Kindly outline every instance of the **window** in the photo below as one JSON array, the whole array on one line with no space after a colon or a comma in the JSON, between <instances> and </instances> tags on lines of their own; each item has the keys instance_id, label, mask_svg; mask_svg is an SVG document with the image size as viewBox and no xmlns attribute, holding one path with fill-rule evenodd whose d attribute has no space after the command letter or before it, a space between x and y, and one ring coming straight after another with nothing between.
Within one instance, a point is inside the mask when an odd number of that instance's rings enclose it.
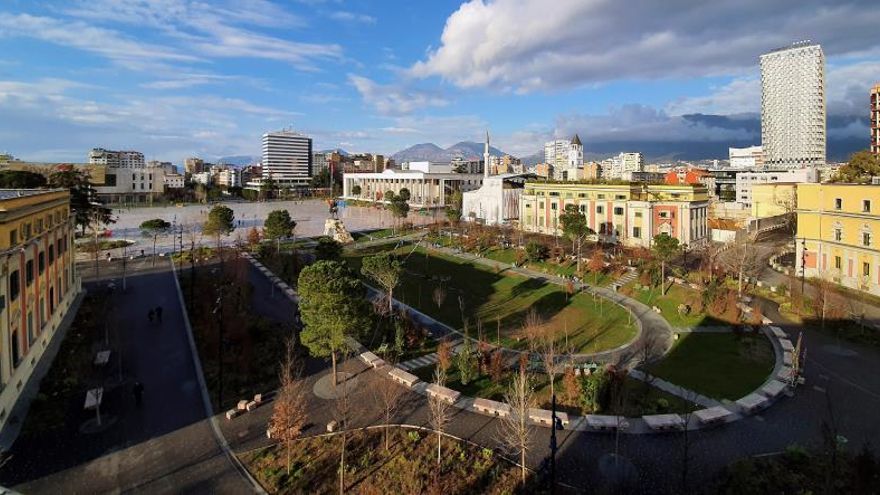
<instances>
[{"instance_id":1,"label":"window","mask_svg":"<svg viewBox=\"0 0 880 495\"><path fill-rule=\"evenodd\" d=\"M44 273L46 265L45 260L45 252L41 251L40 251L38 255L38 269L40 276Z\"/></svg>"},{"instance_id":2,"label":"window","mask_svg":"<svg viewBox=\"0 0 880 495\"><path fill-rule=\"evenodd\" d=\"M586 213L586 206L585 204L581 204L580 206L579 204L579 211L584 214Z\"/></svg>"},{"instance_id":3,"label":"window","mask_svg":"<svg viewBox=\"0 0 880 495\"><path fill-rule=\"evenodd\" d=\"M559 196L559 192L554 191L550 191L548 195L552 197L557 197Z\"/></svg>"},{"instance_id":4,"label":"window","mask_svg":"<svg viewBox=\"0 0 880 495\"><path fill-rule=\"evenodd\" d=\"M863 238L862 236L863 246L870 246L871 244L871 234L868 232L863 232Z\"/></svg>"},{"instance_id":5,"label":"window","mask_svg":"<svg viewBox=\"0 0 880 495\"><path fill-rule=\"evenodd\" d=\"M840 256L835 256L834 259L834 265L835 269L840 270L842 267L842 261Z\"/></svg>"},{"instance_id":6,"label":"window","mask_svg":"<svg viewBox=\"0 0 880 495\"><path fill-rule=\"evenodd\" d=\"M27 329L28 345L32 345L36 337L34 330L33 313L29 311L27 314Z\"/></svg>"},{"instance_id":7,"label":"window","mask_svg":"<svg viewBox=\"0 0 880 495\"><path fill-rule=\"evenodd\" d=\"M667 211L662 211L660 212L659 213L659 217L662 218L669 218L669 212Z\"/></svg>"},{"instance_id":8,"label":"window","mask_svg":"<svg viewBox=\"0 0 880 495\"><path fill-rule=\"evenodd\" d=\"M625 200L626 198L626 196L624 195L616 195L615 198L617 200Z\"/></svg>"},{"instance_id":9,"label":"window","mask_svg":"<svg viewBox=\"0 0 880 495\"><path fill-rule=\"evenodd\" d=\"M578 193L578 198L584 198L586 197L586 193Z\"/></svg>"},{"instance_id":10,"label":"window","mask_svg":"<svg viewBox=\"0 0 880 495\"><path fill-rule=\"evenodd\" d=\"M19 273L17 269L10 274L9 279L10 302L13 302L17 300L20 290L20 286Z\"/></svg>"},{"instance_id":11,"label":"window","mask_svg":"<svg viewBox=\"0 0 880 495\"><path fill-rule=\"evenodd\" d=\"M598 214L602 214L604 211L604 207L602 206L597 206L596 209L596 213Z\"/></svg>"},{"instance_id":12,"label":"window","mask_svg":"<svg viewBox=\"0 0 880 495\"><path fill-rule=\"evenodd\" d=\"M28 260L26 263L26 285L29 286L33 283L34 277L34 264L33 260Z\"/></svg>"},{"instance_id":13,"label":"window","mask_svg":"<svg viewBox=\"0 0 880 495\"><path fill-rule=\"evenodd\" d=\"M542 202L539 202L539 207L540 209L544 209L545 208L545 204L542 200Z\"/></svg>"},{"instance_id":14,"label":"window","mask_svg":"<svg viewBox=\"0 0 880 495\"><path fill-rule=\"evenodd\" d=\"M54 261L54 244L50 244L48 250L48 261L50 265L55 262Z\"/></svg>"},{"instance_id":15,"label":"window","mask_svg":"<svg viewBox=\"0 0 880 495\"><path fill-rule=\"evenodd\" d=\"M614 215L623 215L624 213L624 211L623 207L615 207L614 210Z\"/></svg>"},{"instance_id":16,"label":"window","mask_svg":"<svg viewBox=\"0 0 880 495\"><path fill-rule=\"evenodd\" d=\"M642 212L638 211L639 212L635 212L634 216L636 217L634 218L642 218Z\"/></svg>"},{"instance_id":17,"label":"window","mask_svg":"<svg viewBox=\"0 0 880 495\"><path fill-rule=\"evenodd\" d=\"M18 243L18 237L17 233L18 233L16 229L12 229L9 234L10 244L11 247L16 246Z\"/></svg>"},{"instance_id":18,"label":"window","mask_svg":"<svg viewBox=\"0 0 880 495\"><path fill-rule=\"evenodd\" d=\"M132 174L132 180L133 182L136 181L136 174Z\"/></svg>"},{"instance_id":19,"label":"window","mask_svg":"<svg viewBox=\"0 0 880 495\"><path fill-rule=\"evenodd\" d=\"M871 211L871 201L869 200L863 200L862 204L863 206L862 211L867 213Z\"/></svg>"},{"instance_id":20,"label":"window","mask_svg":"<svg viewBox=\"0 0 880 495\"><path fill-rule=\"evenodd\" d=\"M870 263L866 262L863 262L863 268L862 272L864 277L869 277L870 275Z\"/></svg>"},{"instance_id":21,"label":"window","mask_svg":"<svg viewBox=\"0 0 880 495\"><path fill-rule=\"evenodd\" d=\"M597 198L600 199L605 199L605 195L603 194L598 194Z\"/></svg>"},{"instance_id":22,"label":"window","mask_svg":"<svg viewBox=\"0 0 880 495\"><path fill-rule=\"evenodd\" d=\"M639 227L633 227L632 234L633 237L636 238L641 238L641 228Z\"/></svg>"},{"instance_id":23,"label":"window","mask_svg":"<svg viewBox=\"0 0 880 495\"><path fill-rule=\"evenodd\" d=\"M23 238L28 240L31 236L31 225L30 223L27 223L23 224Z\"/></svg>"},{"instance_id":24,"label":"window","mask_svg":"<svg viewBox=\"0 0 880 495\"><path fill-rule=\"evenodd\" d=\"M553 210L557 210L558 204L555 202L551 202L551 209Z\"/></svg>"},{"instance_id":25,"label":"window","mask_svg":"<svg viewBox=\"0 0 880 495\"><path fill-rule=\"evenodd\" d=\"M834 231L834 240L838 242L842 241L842 229L840 228L835 228Z\"/></svg>"},{"instance_id":26,"label":"window","mask_svg":"<svg viewBox=\"0 0 880 495\"><path fill-rule=\"evenodd\" d=\"M18 331L16 330L11 333L12 351L12 363L16 368L20 363L21 359L19 346L19 342Z\"/></svg>"},{"instance_id":27,"label":"window","mask_svg":"<svg viewBox=\"0 0 880 495\"><path fill-rule=\"evenodd\" d=\"M836 198L835 201L835 209L842 209L842 198Z\"/></svg>"}]
</instances>

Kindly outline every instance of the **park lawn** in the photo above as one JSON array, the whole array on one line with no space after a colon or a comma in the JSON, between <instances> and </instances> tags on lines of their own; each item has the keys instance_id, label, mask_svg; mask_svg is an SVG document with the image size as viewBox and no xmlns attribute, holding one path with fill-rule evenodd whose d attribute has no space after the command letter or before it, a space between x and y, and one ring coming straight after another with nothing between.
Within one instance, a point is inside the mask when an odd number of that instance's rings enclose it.
<instances>
[{"instance_id":1,"label":"park lawn","mask_svg":"<svg viewBox=\"0 0 880 495\"><path fill-rule=\"evenodd\" d=\"M617 347L631 341L637 333L627 311L613 303L603 300L594 301L590 295L577 294L569 298L562 287L545 281L499 271L455 257L437 253L430 253L421 248L403 247L395 251L405 259L405 273L394 294L396 299L454 328L464 329L466 319L469 336L480 338L481 327L484 340L496 341L500 333L502 345L518 349L525 349L528 343L520 337L522 323L530 310L534 309L557 335L557 343L563 344L567 332L569 343L576 353L593 353ZM346 252L346 259L355 270L359 270L362 255L373 254L378 250ZM444 295L440 305L436 304L433 293L437 287L442 287Z\"/></svg>"},{"instance_id":2,"label":"park lawn","mask_svg":"<svg viewBox=\"0 0 880 495\"><path fill-rule=\"evenodd\" d=\"M637 289L632 285L628 285L632 290L632 297L650 307L657 306L661 311L662 316L667 320L672 327L687 328L702 326L725 326L729 324L705 313L694 313L683 315L678 312L678 305L687 303L688 299L697 295L694 290L673 284L668 290L666 295L661 295L660 287L653 287L646 290Z\"/></svg>"},{"instance_id":3,"label":"park lawn","mask_svg":"<svg viewBox=\"0 0 880 495\"><path fill-rule=\"evenodd\" d=\"M665 358L647 368L648 373L711 398L736 400L747 395L762 385L774 368L774 354L770 341L760 334L708 333L683 334Z\"/></svg>"},{"instance_id":4,"label":"park lawn","mask_svg":"<svg viewBox=\"0 0 880 495\"><path fill-rule=\"evenodd\" d=\"M512 264L516 262L516 256L517 248L493 248L488 250L484 254L485 257L492 260L504 263Z\"/></svg>"},{"instance_id":5,"label":"park lawn","mask_svg":"<svg viewBox=\"0 0 880 495\"><path fill-rule=\"evenodd\" d=\"M363 231L351 233L353 238L354 238L356 243L367 242L373 240L383 239L393 237L406 235L413 232L412 230L408 230L401 228L386 228L384 229Z\"/></svg>"}]
</instances>

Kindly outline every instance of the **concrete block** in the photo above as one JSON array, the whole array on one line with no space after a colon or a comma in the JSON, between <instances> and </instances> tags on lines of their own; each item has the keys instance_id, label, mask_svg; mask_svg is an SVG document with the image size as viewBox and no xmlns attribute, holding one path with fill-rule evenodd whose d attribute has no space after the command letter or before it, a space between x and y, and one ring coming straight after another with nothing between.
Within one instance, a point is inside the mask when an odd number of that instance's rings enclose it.
<instances>
[{"instance_id":1,"label":"concrete block","mask_svg":"<svg viewBox=\"0 0 880 495\"><path fill-rule=\"evenodd\" d=\"M259 405L258 403L254 401L251 401L246 404L246 410L250 412L251 411L255 410Z\"/></svg>"},{"instance_id":2,"label":"concrete block","mask_svg":"<svg viewBox=\"0 0 880 495\"><path fill-rule=\"evenodd\" d=\"M236 417L240 414L241 414L241 411L237 409L232 409L227 411L225 415L227 420L230 420Z\"/></svg>"},{"instance_id":3,"label":"concrete block","mask_svg":"<svg viewBox=\"0 0 880 495\"><path fill-rule=\"evenodd\" d=\"M247 406L248 402L247 400L240 400L237 404L237 410L242 411L243 411L247 410Z\"/></svg>"}]
</instances>

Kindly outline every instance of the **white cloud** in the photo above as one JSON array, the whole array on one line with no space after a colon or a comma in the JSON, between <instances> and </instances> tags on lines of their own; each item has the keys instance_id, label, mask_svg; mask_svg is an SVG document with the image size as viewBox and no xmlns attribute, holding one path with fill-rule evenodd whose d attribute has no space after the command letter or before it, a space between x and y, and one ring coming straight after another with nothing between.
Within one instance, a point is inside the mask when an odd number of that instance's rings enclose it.
<instances>
[{"instance_id":1,"label":"white cloud","mask_svg":"<svg viewBox=\"0 0 880 495\"><path fill-rule=\"evenodd\" d=\"M680 115L698 113L727 115L754 112L760 112L761 98L761 88L760 79L752 77L737 78L722 86L710 88L711 94L703 96L681 98L668 103L665 110L671 115Z\"/></svg>"},{"instance_id":2,"label":"white cloud","mask_svg":"<svg viewBox=\"0 0 880 495\"><path fill-rule=\"evenodd\" d=\"M328 16L335 21L351 23L372 24L376 24L376 18L372 16L364 14L350 12L348 11L335 11Z\"/></svg>"},{"instance_id":3,"label":"white cloud","mask_svg":"<svg viewBox=\"0 0 880 495\"><path fill-rule=\"evenodd\" d=\"M357 89L365 103L373 107L380 113L384 115L402 115L410 113L416 110L428 107L439 107L447 105L449 101L441 95L427 91L408 87L403 83L396 85L381 85L365 77L350 74L347 79Z\"/></svg>"},{"instance_id":4,"label":"white cloud","mask_svg":"<svg viewBox=\"0 0 880 495\"><path fill-rule=\"evenodd\" d=\"M764 0L722 0L701 3L685 2L671 3L652 0L632 0L623 8L620 3L609 0L556 0L550 4L543 0L471 0L463 5L447 19L438 48L429 52L426 59L411 66L410 72L419 77L439 76L461 87L488 87L521 92L619 80L724 75L740 75L756 66L758 56L767 50L809 37L821 42L829 55L844 55L880 46L876 31L880 16L874 0L848 0L829 5L821 0L806 0L799 2L768 2Z\"/></svg>"}]
</instances>

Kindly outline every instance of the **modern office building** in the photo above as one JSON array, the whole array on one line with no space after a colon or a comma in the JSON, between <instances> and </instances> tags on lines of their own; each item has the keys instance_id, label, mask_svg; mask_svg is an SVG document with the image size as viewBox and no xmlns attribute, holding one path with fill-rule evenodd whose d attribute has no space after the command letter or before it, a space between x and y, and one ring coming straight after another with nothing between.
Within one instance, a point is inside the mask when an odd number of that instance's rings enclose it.
<instances>
[{"instance_id":1,"label":"modern office building","mask_svg":"<svg viewBox=\"0 0 880 495\"><path fill-rule=\"evenodd\" d=\"M483 174L460 173L449 171L444 168L431 168L429 162L410 162L410 169L406 170L387 169L380 173L343 173L343 199L382 202L385 194L390 191L397 195L403 187L410 191L411 197L409 204L413 207L444 207L448 205L452 194L455 190L468 191L479 188L483 182ZM429 168L422 168L421 164L427 164Z\"/></svg>"},{"instance_id":2,"label":"modern office building","mask_svg":"<svg viewBox=\"0 0 880 495\"><path fill-rule=\"evenodd\" d=\"M706 188L700 185L606 184L597 184L562 182L530 182L525 185L520 208L520 229L551 235L563 235L559 217L568 204L574 204L586 216L588 225L596 234L596 240L636 247L650 247L654 236L665 233L692 247L703 244L708 238L707 218L708 198Z\"/></svg>"},{"instance_id":3,"label":"modern office building","mask_svg":"<svg viewBox=\"0 0 880 495\"><path fill-rule=\"evenodd\" d=\"M797 274L807 277L824 278L850 288L880 295L880 185L845 184L839 183L820 183L816 184L799 184L797 188L797 225L796 252Z\"/></svg>"},{"instance_id":4,"label":"modern office building","mask_svg":"<svg viewBox=\"0 0 880 495\"><path fill-rule=\"evenodd\" d=\"M826 163L826 130L825 63L823 51L819 45L805 41L774 50L761 56L760 61L762 92L761 112L762 132L762 145L765 163L769 167L787 167L820 166Z\"/></svg>"},{"instance_id":5,"label":"modern office building","mask_svg":"<svg viewBox=\"0 0 880 495\"><path fill-rule=\"evenodd\" d=\"M880 156L880 83L879 83L873 87L870 94L870 118L871 138L870 151L876 155Z\"/></svg>"},{"instance_id":6,"label":"modern office building","mask_svg":"<svg viewBox=\"0 0 880 495\"><path fill-rule=\"evenodd\" d=\"M741 204L746 208L751 208L752 204L752 189L755 184L780 183L813 183L818 182L818 171L814 168L803 168L799 169L770 170L757 172L743 171L735 176L736 186L736 202Z\"/></svg>"},{"instance_id":7,"label":"modern office building","mask_svg":"<svg viewBox=\"0 0 880 495\"><path fill-rule=\"evenodd\" d=\"M764 166L763 150L761 146L752 146L744 148L729 148L729 164L731 168L753 170Z\"/></svg>"},{"instance_id":8,"label":"modern office building","mask_svg":"<svg viewBox=\"0 0 880 495\"><path fill-rule=\"evenodd\" d=\"M553 166L555 170L562 170L574 168L582 168L584 163L583 154L583 146L578 135L576 134L569 140L555 140L544 143L544 162Z\"/></svg>"},{"instance_id":9,"label":"modern office building","mask_svg":"<svg viewBox=\"0 0 880 495\"><path fill-rule=\"evenodd\" d=\"M229 166L216 171L213 175L214 184L220 187L230 188L233 187L242 187L241 174L240 169Z\"/></svg>"},{"instance_id":10,"label":"modern office building","mask_svg":"<svg viewBox=\"0 0 880 495\"><path fill-rule=\"evenodd\" d=\"M642 154L638 152L624 152L605 160L601 163L602 179L607 180L625 180L625 174L633 172L640 172L644 171L644 159Z\"/></svg>"},{"instance_id":11,"label":"modern office building","mask_svg":"<svg viewBox=\"0 0 880 495\"><path fill-rule=\"evenodd\" d=\"M63 336L58 330L80 291L80 281L75 272L74 226L69 204L69 192L65 190L7 190L0 190L0 270L5 280L0 286L0 373L0 430L14 417L21 421L21 411L14 411L29 381L42 379L36 371L47 369L43 359L52 359L57 350L56 341Z\"/></svg>"},{"instance_id":12,"label":"modern office building","mask_svg":"<svg viewBox=\"0 0 880 495\"><path fill-rule=\"evenodd\" d=\"M110 168L141 169L145 168L144 153L133 151L118 151L108 150L101 148L95 148L90 151L89 160L89 165L102 165Z\"/></svg>"},{"instance_id":13,"label":"modern office building","mask_svg":"<svg viewBox=\"0 0 880 495\"><path fill-rule=\"evenodd\" d=\"M193 174L200 173L205 171L205 163L202 159L194 157L190 157L185 159L184 164L185 174Z\"/></svg>"},{"instance_id":14,"label":"modern office building","mask_svg":"<svg viewBox=\"0 0 880 495\"><path fill-rule=\"evenodd\" d=\"M312 139L304 135L288 130L265 133L262 137L262 171L264 180L270 178L281 188L288 187L305 186L309 184L313 171Z\"/></svg>"}]
</instances>

